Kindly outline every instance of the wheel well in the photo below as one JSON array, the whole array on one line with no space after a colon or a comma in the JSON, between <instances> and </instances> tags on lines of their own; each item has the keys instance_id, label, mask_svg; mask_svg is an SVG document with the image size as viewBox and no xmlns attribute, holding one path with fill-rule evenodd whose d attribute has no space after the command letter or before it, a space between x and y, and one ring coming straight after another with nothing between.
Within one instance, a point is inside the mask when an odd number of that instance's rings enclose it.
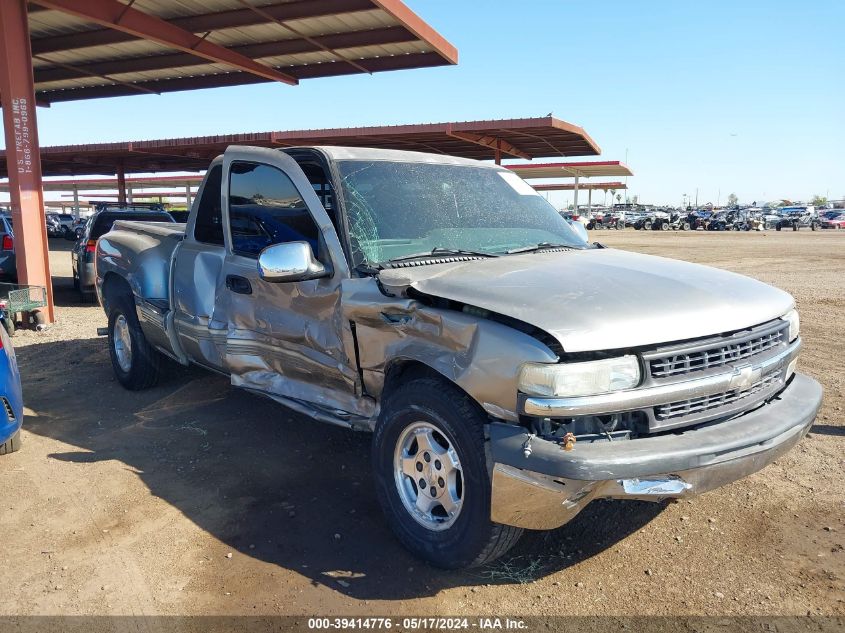
<instances>
[{"instance_id":1,"label":"wheel well","mask_svg":"<svg viewBox=\"0 0 845 633\"><path fill-rule=\"evenodd\" d=\"M474 398L459 385L443 374L422 362L410 359L396 359L389 364L386 370L384 384L381 395L381 401L393 390L405 383L418 378L434 378L444 381L459 391L483 411L483 409Z\"/></svg>"},{"instance_id":2,"label":"wheel well","mask_svg":"<svg viewBox=\"0 0 845 633\"><path fill-rule=\"evenodd\" d=\"M110 272L106 274L103 282L102 291L103 306L107 315L109 312L109 303L119 296L127 296L131 297L133 293L131 287L127 281L117 273Z\"/></svg>"}]
</instances>

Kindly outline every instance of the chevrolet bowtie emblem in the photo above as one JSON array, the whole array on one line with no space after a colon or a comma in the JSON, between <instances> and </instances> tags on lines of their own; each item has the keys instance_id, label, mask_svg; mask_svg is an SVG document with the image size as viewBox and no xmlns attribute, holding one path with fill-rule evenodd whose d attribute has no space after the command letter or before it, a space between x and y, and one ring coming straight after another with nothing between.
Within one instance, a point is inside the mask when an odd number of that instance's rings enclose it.
<instances>
[{"instance_id":1,"label":"chevrolet bowtie emblem","mask_svg":"<svg viewBox=\"0 0 845 633\"><path fill-rule=\"evenodd\" d=\"M754 369L751 364L746 364L733 367L733 374L730 381L730 387L733 391L735 389L742 390L748 388L760 379L761 373L761 368Z\"/></svg>"}]
</instances>

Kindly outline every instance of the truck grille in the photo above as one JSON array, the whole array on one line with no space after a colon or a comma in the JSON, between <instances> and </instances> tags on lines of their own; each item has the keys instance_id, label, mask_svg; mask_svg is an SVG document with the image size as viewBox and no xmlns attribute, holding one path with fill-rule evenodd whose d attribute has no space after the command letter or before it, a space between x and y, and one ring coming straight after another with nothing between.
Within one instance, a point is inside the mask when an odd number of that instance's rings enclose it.
<instances>
[{"instance_id":1,"label":"truck grille","mask_svg":"<svg viewBox=\"0 0 845 633\"><path fill-rule=\"evenodd\" d=\"M783 372L775 372L763 378L744 389L738 389L708 396L704 396L657 406L654 410L655 418L660 421L666 421L700 414L707 411L721 408L763 391L779 382Z\"/></svg>"},{"instance_id":2,"label":"truck grille","mask_svg":"<svg viewBox=\"0 0 845 633\"><path fill-rule=\"evenodd\" d=\"M729 342L702 349L677 353L650 359L649 365L652 378L663 378L676 377L695 372L723 366L739 361L750 359L776 347L785 341L784 333L789 324L785 323L777 329L763 333L751 331L748 337L732 338Z\"/></svg>"}]
</instances>

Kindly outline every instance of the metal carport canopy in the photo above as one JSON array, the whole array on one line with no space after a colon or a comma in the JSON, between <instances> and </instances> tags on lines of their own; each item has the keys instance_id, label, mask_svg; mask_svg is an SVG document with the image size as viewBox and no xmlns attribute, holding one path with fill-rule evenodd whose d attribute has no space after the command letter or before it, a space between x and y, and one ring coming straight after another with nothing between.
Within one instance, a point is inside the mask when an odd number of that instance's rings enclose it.
<instances>
[{"instance_id":1,"label":"metal carport canopy","mask_svg":"<svg viewBox=\"0 0 845 633\"><path fill-rule=\"evenodd\" d=\"M538 164L513 164L506 166L521 177L527 179L577 178L633 176L633 173L627 165L619 161L585 161L581 162L552 163Z\"/></svg>"},{"instance_id":2,"label":"metal carport canopy","mask_svg":"<svg viewBox=\"0 0 845 633\"><path fill-rule=\"evenodd\" d=\"M613 190L621 190L628 189L624 182L598 182L596 183L582 183L577 185L578 189L585 190L602 190L606 191ZM576 189L576 185L573 181L568 183L538 184L530 184L536 191L571 191Z\"/></svg>"},{"instance_id":3,"label":"metal carport canopy","mask_svg":"<svg viewBox=\"0 0 845 633\"><path fill-rule=\"evenodd\" d=\"M225 135L47 147L40 148L43 175L81 175L114 174L116 165L122 165L126 172L143 173L205 170L210 160L222 152L230 145L252 145L268 147L281 147L319 145L334 145L412 150L439 153L483 160L511 157L527 158L596 155L601 150L582 128L553 117L436 123L367 127L258 132ZM5 154L0 151L0 177L6 174Z\"/></svg>"},{"instance_id":4,"label":"metal carport canopy","mask_svg":"<svg viewBox=\"0 0 845 633\"><path fill-rule=\"evenodd\" d=\"M239 85L273 81L295 84L301 79L443 65L458 63L457 50L401 2L394 0L296 0L284 2L261 0L138 0L124 4L115 0L31 0L29 19L36 98L39 103Z\"/></svg>"},{"instance_id":5,"label":"metal carport canopy","mask_svg":"<svg viewBox=\"0 0 845 633\"><path fill-rule=\"evenodd\" d=\"M47 321L54 321L43 199L41 159L35 106L63 101L270 82L297 84L300 79L456 64L457 50L399 0L36 0L0 0L0 102L2 106L6 149L12 154L9 186L16 237L16 255L20 282L47 286L48 296ZM118 163L112 166L122 185L126 167Z\"/></svg>"}]
</instances>

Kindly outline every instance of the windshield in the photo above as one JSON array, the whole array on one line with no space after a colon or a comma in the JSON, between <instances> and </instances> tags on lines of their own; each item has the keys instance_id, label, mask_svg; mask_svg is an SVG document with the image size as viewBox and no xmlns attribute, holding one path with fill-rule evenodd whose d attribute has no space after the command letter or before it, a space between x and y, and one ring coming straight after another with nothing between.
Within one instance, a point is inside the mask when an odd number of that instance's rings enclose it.
<instances>
[{"instance_id":1,"label":"windshield","mask_svg":"<svg viewBox=\"0 0 845 633\"><path fill-rule=\"evenodd\" d=\"M507 171L475 166L383 161L340 161L339 166L342 189L346 204L352 251L353 266L382 264L395 259L438 250L467 251L493 255L541 244L565 245L583 249L587 245L551 205L518 176Z\"/></svg>"}]
</instances>

